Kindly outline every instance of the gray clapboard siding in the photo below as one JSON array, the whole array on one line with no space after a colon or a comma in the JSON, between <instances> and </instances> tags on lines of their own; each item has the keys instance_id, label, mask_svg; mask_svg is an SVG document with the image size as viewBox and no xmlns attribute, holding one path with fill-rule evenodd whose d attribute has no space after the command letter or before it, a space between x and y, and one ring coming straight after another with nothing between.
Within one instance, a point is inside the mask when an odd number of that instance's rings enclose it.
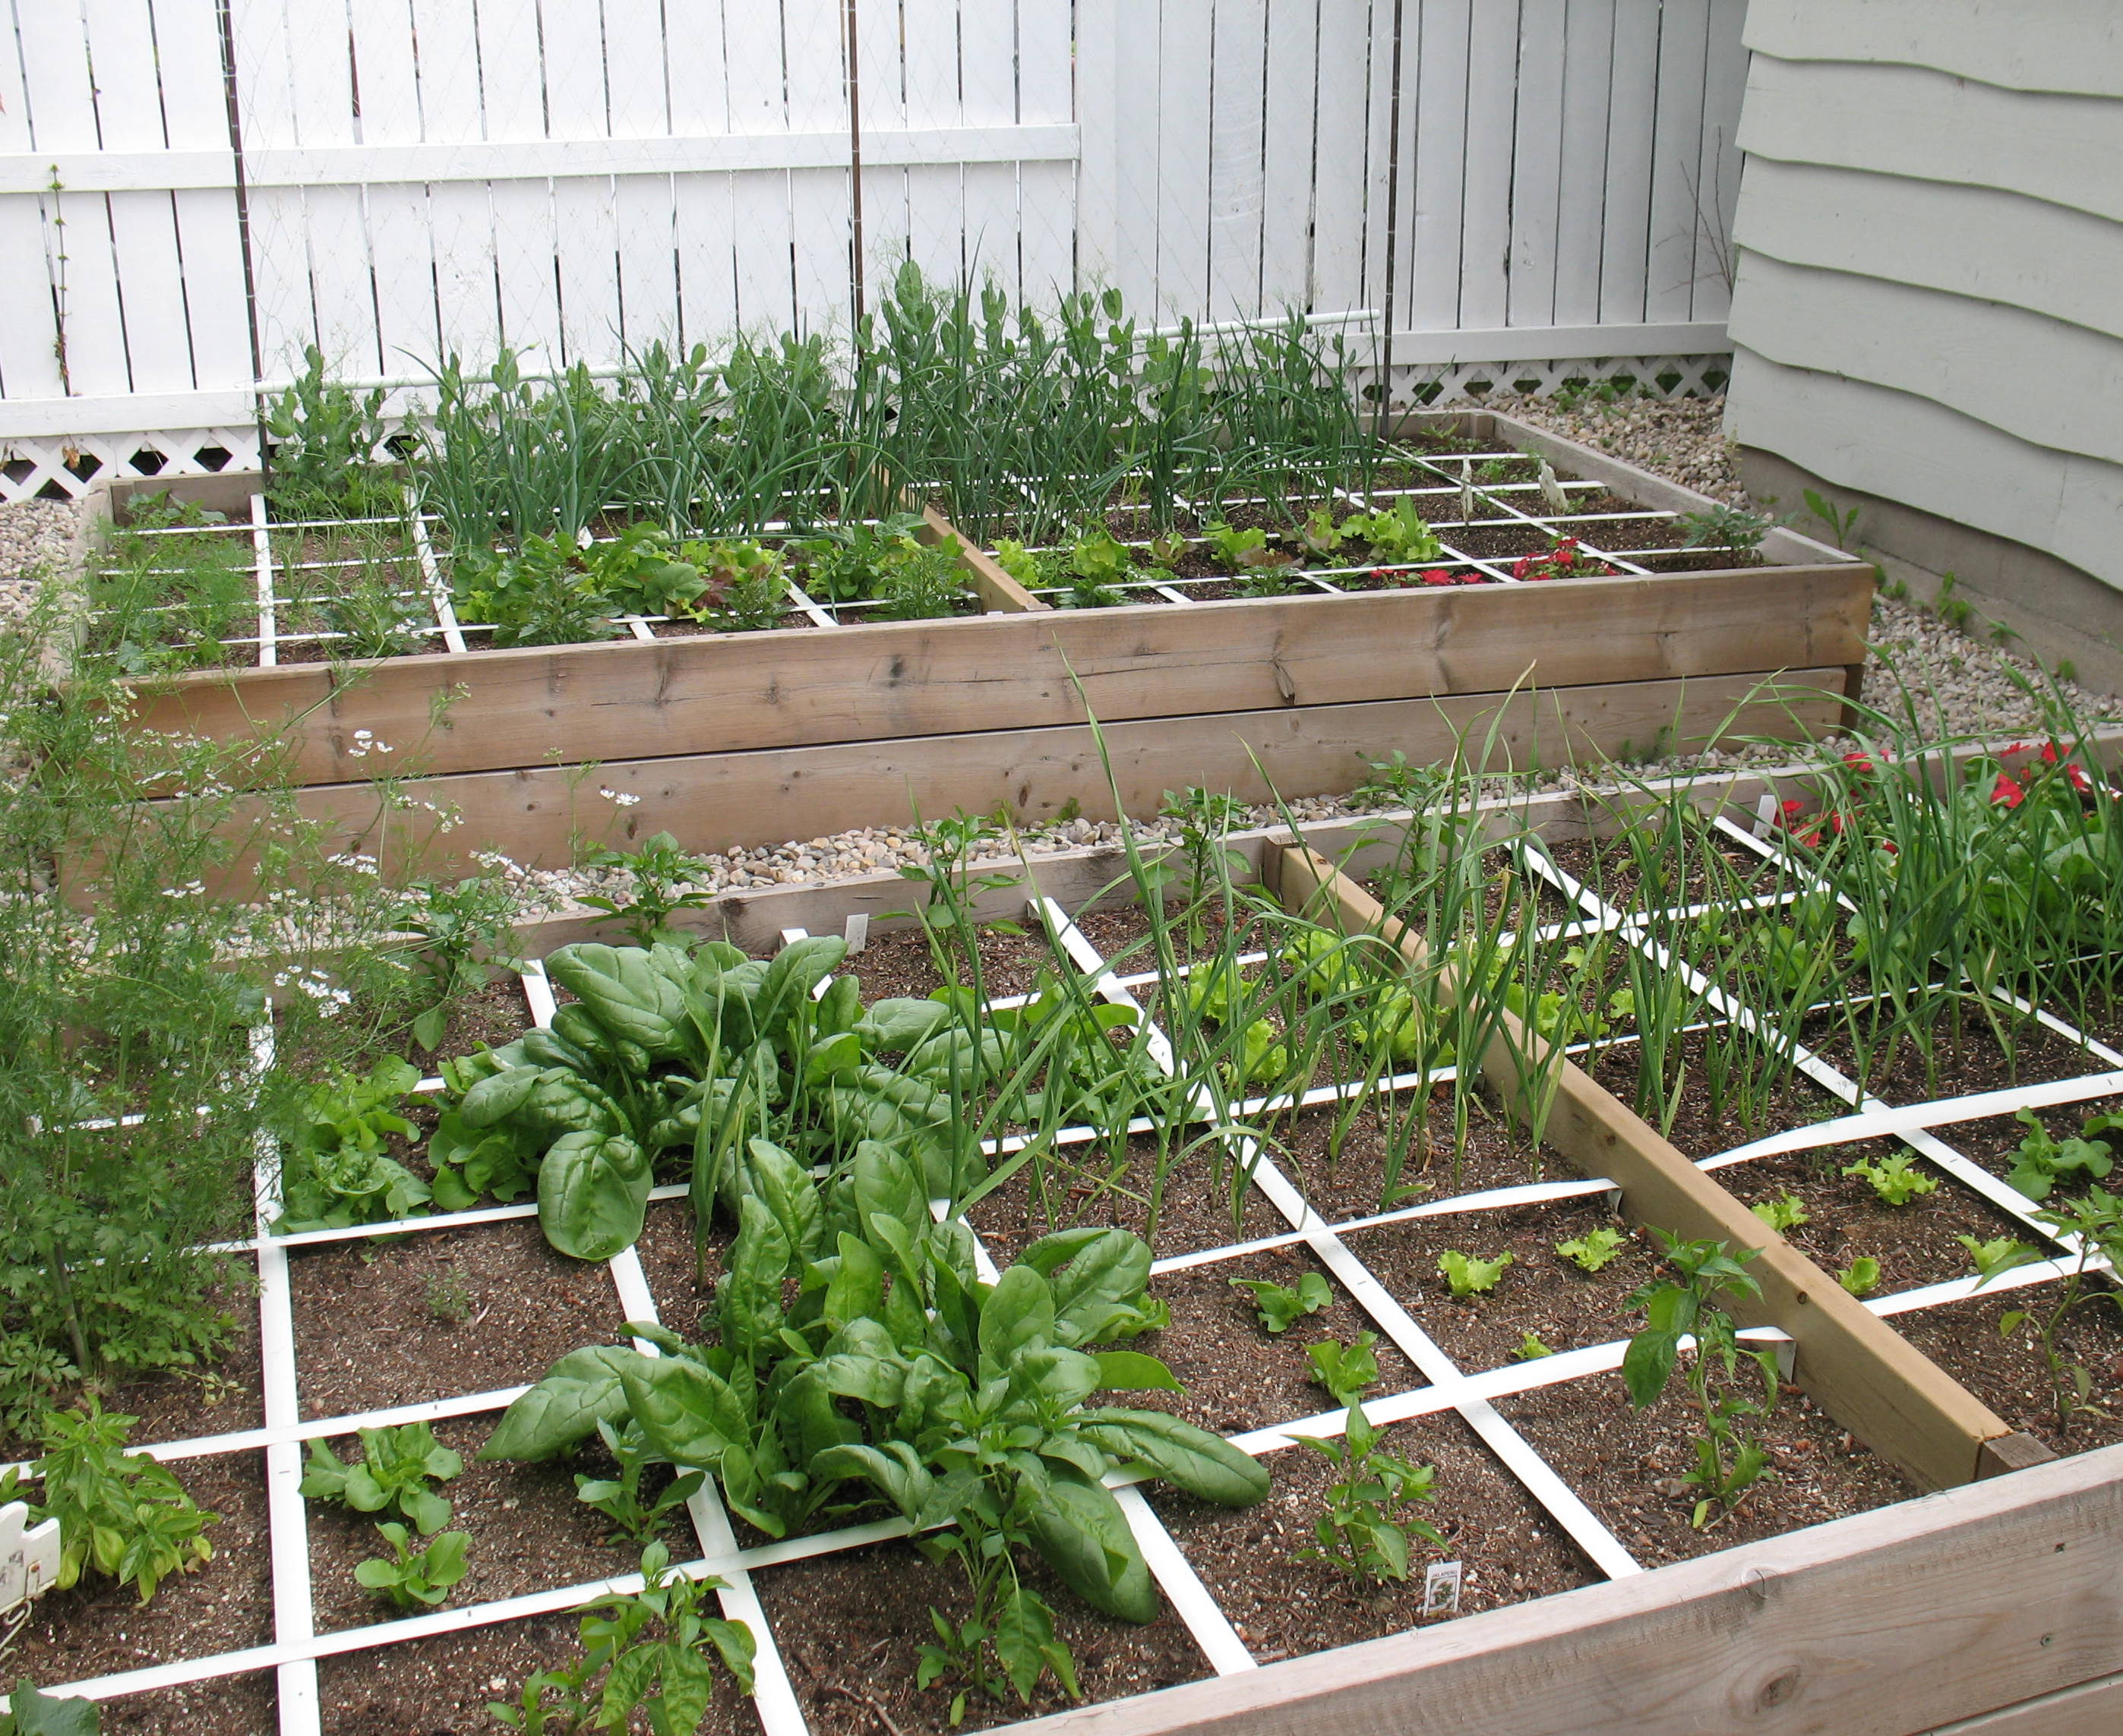
<instances>
[{"instance_id":1,"label":"gray clapboard siding","mask_svg":"<svg viewBox=\"0 0 2123 1736\"><path fill-rule=\"evenodd\" d=\"M1938 573L1960 561L1954 535L1977 530L2022 547L2027 609L2097 640L2123 634L2123 6L2069 1L1752 0L1746 41L1754 54L1741 133L1746 159L1733 236L1740 255L1729 329L1736 348L1727 430L1743 447L1839 488L1934 516L1927 521L1877 508L1867 522L1877 550ZM2043 554L2095 578L2060 615L2034 599L2062 593L2037 576ZM2010 562L1997 569L2007 601L2016 586ZM1923 544L1897 547L1891 520ZM1789 470L1763 486L1790 490Z\"/></svg>"},{"instance_id":2,"label":"gray clapboard siding","mask_svg":"<svg viewBox=\"0 0 2123 1736\"><path fill-rule=\"evenodd\" d=\"M2006 192L1914 181L1893 175L1750 158L1744 191L1745 246L1748 252L1785 262L1895 281L2022 308L2123 339L2123 224Z\"/></svg>"},{"instance_id":3,"label":"gray clapboard siding","mask_svg":"<svg viewBox=\"0 0 2123 1736\"><path fill-rule=\"evenodd\" d=\"M1992 85L2022 90L2123 97L2123 13L2107 0L1753 0L1746 35L1750 48L1784 59L1896 63L1928 67Z\"/></svg>"},{"instance_id":4,"label":"gray clapboard siding","mask_svg":"<svg viewBox=\"0 0 2123 1736\"><path fill-rule=\"evenodd\" d=\"M2032 445L2123 463L2123 341L2020 308L1872 277L1794 265L1751 251L1741 261L1732 335L1736 344L1784 365L1824 371L1932 398Z\"/></svg>"},{"instance_id":5,"label":"gray clapboard siding","mask_svg":"<svg viewBox=\"0 0 2123 1736\"><path fill-rule=\"evenodd\" d=\"M1746 446L1763 448L1843 486L1885 498L2045 550L2123 590L2123 466L2020 441L1924 396L1806 368L1786 367L1738 347L1731 388L1728 430Z\"/></svg>"},{"instance_id":6,"label":"gray clapboard siding","mask_svg":"<svg viewBox=\"0 0 2123 1736\"><path fill-rule=\"evenodd\" d=\"M1779 59L1764 52L1753 57L1737 140L1751 158L1863 169L1916 180L1999 188L2101 217L2123 220L2123 136L2119 136L2111 98L2016 92L1924 68Z\"/></svg>"}]
</instances>

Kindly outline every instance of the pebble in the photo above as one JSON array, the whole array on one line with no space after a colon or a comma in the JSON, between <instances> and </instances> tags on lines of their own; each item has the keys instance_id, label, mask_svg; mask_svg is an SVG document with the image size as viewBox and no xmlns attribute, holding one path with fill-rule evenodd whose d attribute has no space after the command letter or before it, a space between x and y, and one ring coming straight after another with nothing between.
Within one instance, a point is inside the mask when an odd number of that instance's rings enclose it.
<instances>
[{"instance_id":1,"label":"pebble","mask_svg":"<svg viewBox=\"0 0 2123 1736\"><path fill-rule=\"evenodd\" d=\"M63 564L76 526L77 508L73 502L35 499L25 502L0 504L0 623L26 615L35 597L42 574Z\"/></svg>"}]
</instances>

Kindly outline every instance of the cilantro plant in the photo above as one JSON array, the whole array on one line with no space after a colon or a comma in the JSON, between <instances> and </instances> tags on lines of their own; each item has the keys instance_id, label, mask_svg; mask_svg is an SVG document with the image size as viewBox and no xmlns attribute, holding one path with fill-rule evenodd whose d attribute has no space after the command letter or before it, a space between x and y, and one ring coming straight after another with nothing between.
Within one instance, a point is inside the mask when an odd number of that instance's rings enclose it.
<instances>
[{"instance_id":1,"label":"cilantro plant","mask_svg":"<svg viewBox=\"0 0 2123 1736\"><path fill-rule=\"evenodd\" d=\"M410 1546L410 1535L405 1526L395 1522L382 1522L375 1528L392 1552L389 1556L366 1559L355 1565L354 1578L359 1584L399 1608L415 1611L439 1605L468 1570L468 1534L460 1532L443 1532L416 1551Z\"/></svg>"},{"instance_id":2,"label":"cilantro plant","mask_svg":"<svg viewBox=\"0 0 2123 1736\"><path fill-rule=\"evenodd\" d=\"M359 1513L393 1512L414 1523L423 1535L434 1534L449 1521L451 1504L429 1486L430 1481L446 1482L462 1473L462 1457L438 1443L429 1424L419 1422L399 1426L360 1429L361 1456L343 1463L321 1439L311 1440L300 1491L306 1499L337 1500Z\"/></svg>"},{"instance_id":3,"label":"cilantro plant","mask_svg":"<svg viewBox=\"0 0 2123 1736\"><path fill-rule=\"evenodd\" d=\"M515 1701L489 1703L488 1710L498 1723L525 1736L570 1736L583 1729L623 1734L644 1720L654 1736L695 1736L713 1700L718 1659L744 1696L753 1692L756 1641L746 1625L708 1614L708 1598L725 1583L712 1575L694 1579L671 1568L666 1546L652 1542L640 1557L644 1588L633 1593L613 1593L581 1607L578 1627L581 1655L565 1668L535 1673L523 1683Z\"/></svg>"},{"instance_id":4,"label":"cilantro plant","mask_svg":"<svg viewBox=\"0 0 2123 1736\"><path fill-rule=\"evenodd\" d=\"M1596 1273L1620 1256L1629 1242L1627 1233L1610 1226L1598 1226L1588 1231L1584 1236L1555 1244L1555 1252L1588 1274Z\"/></svg>"},{"instance_id":5,"label":"cilantro plant","mask_svg":"<svg viewBox=\"0 0 2123 1736\"><path fill-rule=\"evenodd\" d=\"M144 1604L170 1577L194 1570L213 1556L212 1546L203 1533L219 1516L198 1508L170 1469L152 1458L124 1450L134 1416L106 1413L92 1396L85 1408L51 1413L43 1420L42 1452L26 1479L15 1469L0 1477L0 1507L21 1499L29 1504L30 1523L58 1520L62 1556L55 1585L60 1591L73 1588L90 1570L134 1588ZM40 1499L30 1503L21 1488L29 1479L41 1483Z\"/></svg>"},{"instance_id":6,"label":"cilantro plant","mask_svg":"<svg viewBox=\"0 0 2123 1736\"><path fill-rule=\"evenodd\" d=\"M1461 1298L1487 1293L1495 1289L1507 1270L1514 1263L1514 1256L1507 1252L1488 1260L1448 1248L1440 1254L1436 1270L1446 1278L1453 1297Z\"/></svg>"},{"instance_id":7,"label":"cilantro plant","mask_svg":"<svg viewBox=\"0 0 2123 1736\"><path fill-rule=\"evenodd\" d=\"M1735 1323L1720 1304L1721 1296L1759 1297L1760 1284L1746 1269L1760 1250L1732 1251L1718 1240L1691 1241L1657 1231L1674 1276L1643 1287L1632 1300L1646 1312L1647 1325L1629 1342L1621 1371L1632 1404L1647 1409L1665 1390L1679 1360L1682 1340L1694 1340L1683 1379L1704 1428L1696 1442L1696 1464L1682 1479L1701 1491L1691 1522L1701 1529L1714 1508L1729 1513L1765 1471L1768 1461L1757 1438L1745 1430L1746 1420L1766 1414L1774 1407L1779 1388L1774 1355L1740 1345ZM1738 1372L1745 1364L1759 1379L1761 1397L1753 1398Z\"/></svg>"},{"instance_id":8,"label":"cilantro plant","mask_svg":"<svg viewBox=\"0 0 2123 1736\"><path fill-rule=\"evenodd\" d=\"M1294 1287L1286 1287L1268 1280L1227 1280L1231 1288L1250 1294L1263 1329L1278 1336L1301 1318L1331 1304L1333 1294L1326 1278L1318 1271L1306 1271Z\"/></svg>"},{"instance_id":9,"label":"cilantro plant","mask_svg":"<svg viewBox=\"0 0 2123 1736\"><path fill-rule=\"evenodd\" d=\"M1899 1151L1880 1158L1862 1158L1840 1172L1846 1177L1861 1177L1871 1185L1878 1198L1887 1205L1896 1207L1905 1205L1914 1199L1935 1192L1938 1185L1937 1178L1914 1167L1911 1154Z\"/></svg>"}]
</instances>

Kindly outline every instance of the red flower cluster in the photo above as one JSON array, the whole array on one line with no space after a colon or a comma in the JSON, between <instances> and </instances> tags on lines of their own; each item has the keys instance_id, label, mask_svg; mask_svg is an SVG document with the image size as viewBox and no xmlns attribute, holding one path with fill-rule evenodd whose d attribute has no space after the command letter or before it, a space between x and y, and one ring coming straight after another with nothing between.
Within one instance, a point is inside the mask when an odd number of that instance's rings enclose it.
<instances>
[{"instance_id":1,"label":"red flower cluster","mask_svg":"<svg viewBox=\"0 0 2123 1736\"><path fill-rule=\"evenodd\" d=\"M2097 793L2097 784L2081 763L2066 757L2066 750L2053 738L2042 746L2034 758L2024 765L2018 774L2001 771L1993 787L1989 800L2009 809L2018 807L2025 800L2027 793L2045 779L2060 774L2074 790L2083 797L2091 798ZM2018 742L2004 750L2008 756L2027 751L2032 744ZM2115 790L2110 790L2111 799L2123 799Z\"/></svg>"},{"instance_id":2,"label":"red flower cluster","mask_svg":"<svg viewBox=\"0 0 2123 1736\"><path fill-rule=\"evenodd\" d=\"M1455 575L1441 569L1432 568L1418 573L1409 569L1394 569L1383 567L1371 569L1371 576L1376 579L1404 587L1414 583L1430 587L1447 587L1455 584L1479 584L1485 582L1479 572L1472 571Z\"/></svg>"},{"instance_id":3,"label":"red flower cluster","mask_svg":"<svg viewBox=\"0 0 2123 1736\"><path fill-rule=\"evenodd\" d=\"M1584 554L1577 538L1563 536L1544 554L1523 556L1512 565L1512 576L1520 580L1534 581L1605 574L1610 570L1603 564Z\"/></svg>"}]
</instances>

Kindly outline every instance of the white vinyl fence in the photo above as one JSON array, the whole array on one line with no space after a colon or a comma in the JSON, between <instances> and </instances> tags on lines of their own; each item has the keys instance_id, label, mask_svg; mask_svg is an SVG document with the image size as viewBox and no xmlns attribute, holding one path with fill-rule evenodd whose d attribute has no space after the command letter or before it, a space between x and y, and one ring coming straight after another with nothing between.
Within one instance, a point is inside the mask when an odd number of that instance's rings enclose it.
<instances>
[{"instance_id":1,"label":"white vinyl fence","mask_svg":"<svg viewBox=\"0 0 2123 1736\"><path fill-rule=\"evenodd\" d=\"M992 275L1024 296L1109 283L1147 318L1249 319L1295 306L1352 322L1395 391L1615 371L1678 373L1692 386L1723 350L1745 0L0 0L0 498L77 489L91 475L255 464L257 396L316 342L347 377L405 381L451 350L478 365L508 344L546 365L607 364L654 339L710 343L735 329L846 328L899 259L946 278Z\"/></svg>"}]
</instances>

